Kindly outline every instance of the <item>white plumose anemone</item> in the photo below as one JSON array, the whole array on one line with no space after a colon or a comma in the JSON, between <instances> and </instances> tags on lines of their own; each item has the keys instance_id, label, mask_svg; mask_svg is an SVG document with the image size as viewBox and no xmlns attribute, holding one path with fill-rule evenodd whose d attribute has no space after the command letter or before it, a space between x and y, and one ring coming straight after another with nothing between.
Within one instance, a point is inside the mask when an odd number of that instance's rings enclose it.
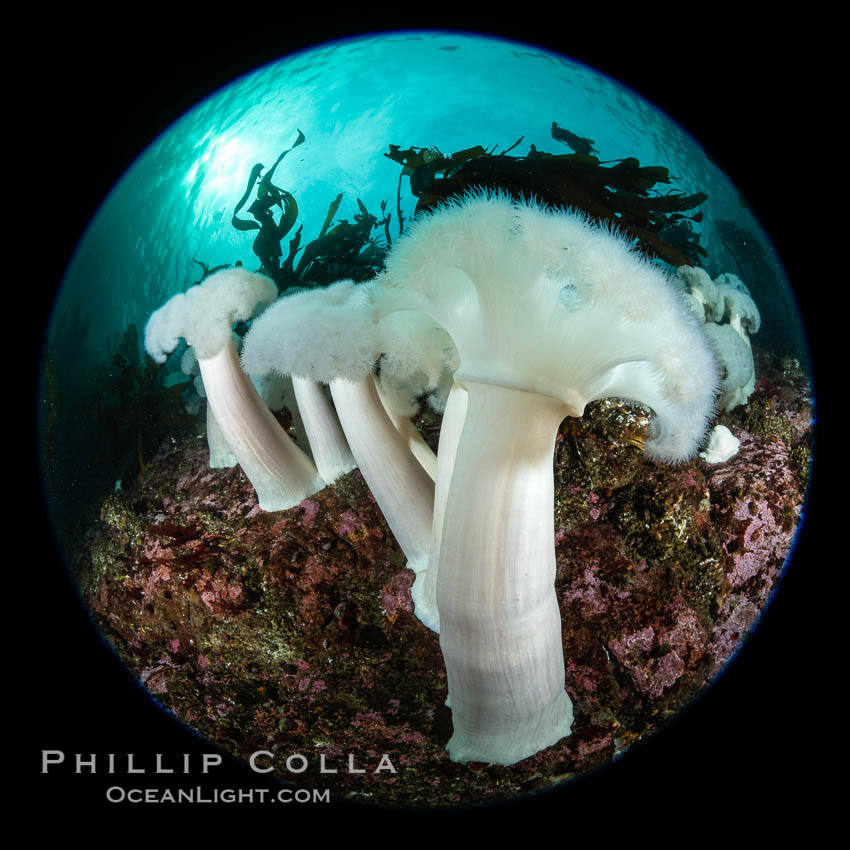
<instances>
[{"instance_id":1,"label":"white plumose anemone","mask_svg":"<svg viewBox=\"0 0 850 850\"><path fill-rule=\"evenodd\" d=\"M373 322L366 288L347 279L326 287L318 287L279 299L253 325L245 339L242 357L246 369L253 373L275 372L292 375L297 388L302 379L329 384L343 438L362 474L408 560L408 567L419 573L427 564L433 512L433 482L411 451L408 440L399 433L380 400L372 371L385 342L379 326ZM306 428L313 417L311 408L301 407ZM299 395L299 406L305 396Z\"/></svg>"},{"instance_id":2,"label":"white plumose anemone","mask_svg":"<svg viewBox=\"0 0 850 850\"><path fill-rule=\"evenodd\" d=\"M573 708L565 688L560 616L555 591L553 450L558 427L565 416L581 416L588 401L614 396L639 401L654 410L654 432L645 449L652 458L678 463L694 453L704 434L719 379L713 354L697 320L662 271L635 252L623 237L575 212L556 212L494 194L478 193L448 204L414 222L389 254L386 271L374 284L372 298L378 317L399 310L420 310L446 329L456 346L460 364L453 381L466 392L463 428L451 450L453 468L441 516L435 592L441 644L446 663L454 732L447 748L453 760L511 764L551 745L570 732ZM429 596L427 576L418 578L424 599Z\"/></svg>"},{"instance_id":3,"label":"white plumose anemone","mask_svg":"<svg viewBox=\"0 0 850 850\"><path fill-rule=\"evenodd\" d=\"M728 411L746 403L756 387L755 366L749 335L759 331L761 320L758 309L744 283L735 275L727 273L719 276L713 281L703 269L685 266L677 268L677 273L687 286L686 301L700 322L704 322L704 330L714 347L724 374L716 407L721 411Z\"/></svg>"},{"instance_id":4,"label":"white plumose anemone","mask_svg":"<svg viewBox=\"0 0 850 850\"><path fill-rule=\"evenodd\" d=\"M235 322L249 319L277 297L277 286L268 278L237 268L218 272L184 293L176 295L151 315L145 330L146 351L161 364L182 337L194 348L210 410L223 438L256 491L260 508L269 511L287 510L325 486L312 461L292 441L276 420L241 365L230 333Z\"/></svg>"}]
</instances>

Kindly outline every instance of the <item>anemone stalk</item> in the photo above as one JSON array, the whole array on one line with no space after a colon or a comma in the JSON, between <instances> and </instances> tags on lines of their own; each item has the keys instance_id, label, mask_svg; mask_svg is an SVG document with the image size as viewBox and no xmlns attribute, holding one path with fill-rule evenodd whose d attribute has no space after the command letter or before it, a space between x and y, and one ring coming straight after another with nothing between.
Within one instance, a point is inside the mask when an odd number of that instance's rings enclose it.
<instances>
[{"instance_id":1,"label":"anemone stalk","mask_svg":"<svg viewBox=\"0 0 850 850\"><path fill-rule=\"evenodd\" d=\"M238 354L229 338L225 345L210 358L198 358L210 408L225 440L256 491L260 507L267 511L285 510L296 505L325 485L312 462L295 444L282 428L259 395L249 377L242 371Z\"/></svg>"},{"instance_id":2,"label":"anemone stalk","mask_svg":"<svg viewBox=\"0 0 850 850\"><path fill-rule=\"evenodd\" d=\"M332 398L356 463L408 561L408 567L415 572L421 572L427 566L434 501L434 483L414 456L388 416L379 398L373 378L371 374L358 381L335 379L330 382Z\"/></svg>"},{"instance_id":3,"label":"anemone stalk","mask_svg":"<svg viewBox=\"0 0 850 850\"><path fill-rule=\"evenodd\" d=\"M555 588L553 452L558 426L569 410L563 401L550 396L483 383L467 382L468 406L445 510L437 587L441 646L446 662L454 733L447 747L452 760L511 764L550 746L571 732L572 705L566 692L560 617Z\"/></svg>"},{"instance_id":4,"label":"anemone stalk","mask_svg":"<svg viewBox=\"0 0 850 850\"><path fill-rule=\"evenodd\" d=\"M446 504L459 442L466 414L467 394L457 383L453 383L446 402L440 432L435 483L434 506L431 541L426 570L416 576L412 589L412 596L415 606L415 613L422 623L435 632L440 631L436 594L440 552Z\"/></svg>"}]
</instances>

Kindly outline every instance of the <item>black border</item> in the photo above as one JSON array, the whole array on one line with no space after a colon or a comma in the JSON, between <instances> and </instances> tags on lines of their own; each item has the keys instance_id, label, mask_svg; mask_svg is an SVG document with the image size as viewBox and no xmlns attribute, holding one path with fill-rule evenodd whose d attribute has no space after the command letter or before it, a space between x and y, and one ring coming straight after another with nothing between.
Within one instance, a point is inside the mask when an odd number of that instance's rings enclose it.
<instances>
[{"instance_id":1,"label":"black border","mask_svg":"<svg viewBox=\"0 0 850 850\"><path fill-rule=\"evenodd\" d=\"M16 83L24 93L25 150L9 162L23 182L18 198L35 206L31 218L22 217L24 266L37 270L38 285L25 292L30 322L25 342L36 349L54 290L96 205L145 145L197 100L240 74L290 51L344 35L405 28L452 29L490 33L551 48L596 67L632 87L666 111L699 140L736 183L770 233L793 282L809 334L816 375L820 376L823 319L816 294L806 286L809 258L800 246L804 178L787 163L789 156L806 148L810 107L788 94L811 85L804 67L788 58L787 43L807 44L807 34L785 20L767 41L758 24L680 19L677 13L643 6L627 11L524 12L408 17L324 10L309 19L288 8L261 9L231 9L232 20L177 19L139 12L132 24L70 15L41 29L38 51L20 64ZM635 834L652 835L661 824L685 817L697 825L733 815L755 826L768 815L762 806L782 805L783 817L814 817L826 729L829 708L810 701L824 668L812 615L821 601L808 572L818 566L824 524L818 476L796 556L763 624L719 682L669 729L613 767L541 799L464 815L497 823L502 815L540 814L563 822L568 837L571 820L603 831L634 816ZM21 686L14 689L24 751L11 769L28 778L18 787L54 815L197 818L197 808L115 807L102 800L107 778L38 773L39 751L173 753L210 751L146 700L89 624L59 566L45 524L26 536L16 572L22 580L21 599L37 602L16 642ZM342 823L389 823L387 812L333 805ZM294 822L316 820L323 812L290 806L284 814ZM37 524L42 513L37 484L24 495ZM258 786L257 779L235 767L230 784ZM215 773L220 785L227 785L227 767ZM251 806L250 818L266 816Z\"/></svg>"}]
</instances>

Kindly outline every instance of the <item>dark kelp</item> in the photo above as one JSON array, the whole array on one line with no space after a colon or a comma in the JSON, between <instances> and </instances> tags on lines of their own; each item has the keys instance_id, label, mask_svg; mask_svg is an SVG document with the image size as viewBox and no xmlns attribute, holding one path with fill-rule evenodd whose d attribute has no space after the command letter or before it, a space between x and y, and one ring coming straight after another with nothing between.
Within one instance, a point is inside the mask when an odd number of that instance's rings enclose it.
<instances>
[{"instance_id":1,"label":"dark kelp","mask_svg":"<svg viewBox=\"0 0 850 850\"><path fill-rule=\"evenodd\" d=\"M608 164L587 153L555 155L540 151L532 144L526 156L487 153L480 145L446 157L436 148L402 148L391 143L385 156L402 165L409 176L411 192L418 198L416 213L432 208L448 198L459 196L473 188L501 189L515 199L533 197L555 208L572 207L584 211L595 220L615 225L637 241L637 248L650 257L662 259L674 266L697 264L705 253L692 229L683 227L684 213L704 203L708 196L701 192L689 195L673 191L660 195L655 185L672 181L668 169L661 166L642 166L636 158L631 157ZM702 213L697 213L689 218L699 222Z\"/></svg>"}]
</instances>

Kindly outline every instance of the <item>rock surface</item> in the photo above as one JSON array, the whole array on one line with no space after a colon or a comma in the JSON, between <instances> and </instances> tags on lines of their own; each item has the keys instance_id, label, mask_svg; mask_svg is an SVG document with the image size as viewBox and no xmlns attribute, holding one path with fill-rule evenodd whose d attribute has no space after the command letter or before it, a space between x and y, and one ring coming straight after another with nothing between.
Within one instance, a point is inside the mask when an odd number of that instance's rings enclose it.
<instances>
[{"instance_id":1,"label":"rock surface","mask_svg":"<svg viewBox=\"0 0 850 850\"><path fill-rule=\"evenodd\" d=\"M439 638L415 619L410 592L413 576L359 472L355 471L288 512L263 513L240 469L210 470L203 436L171 439L149 462L144 479L108 497L77 564L82 588L96 619L124 661L159 702L210 741L242 759L261 749L271 751L278 774L305 787L329 788L333 796L384 804L444 806L501 801L541 789L606 762L662 725L706 686L732 656L765 607L791 547L804 500L811 440L809 386L795 364L760 361L760 378L749 404L719 418L742 441L738 455L712 466L697 458L677 468L645 462L639 449L650 422L646 411L611 400L593 404L582 420L566 420L555 446L557 593L562 613L567 688L577 713L571 737L511 767L451 763L444 748L452 729ZM308 768L295 776L287 771L286 758L303 754Z\"/></svg>"}]
</instances>

